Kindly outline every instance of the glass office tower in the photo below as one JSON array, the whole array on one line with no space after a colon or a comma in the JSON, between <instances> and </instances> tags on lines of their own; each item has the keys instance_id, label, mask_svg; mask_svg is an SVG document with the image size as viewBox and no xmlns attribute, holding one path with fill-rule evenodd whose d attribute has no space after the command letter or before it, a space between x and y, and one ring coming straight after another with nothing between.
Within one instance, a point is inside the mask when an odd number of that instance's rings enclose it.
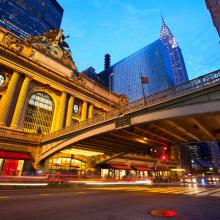
<instances>
[{"instance_id":1,"label":"glass office tower","mask_svg":"<svg viewBox=\"0 0 220 220\"><path fill-rule=\"evenodd\" d=\"M39 35L49 30L54 29L59 29L61 24L63 13L63 9L56 0L0 0L0 25L18 36L22 38L26 38L32 35Z\"/></svg>"},{"instance_id":2,"label":"glass office tower","mask_svg":"<svg viewBox=\"0 0 220 220\"><path fill-rule=\"evenodd\" d=\"M188 81L188 77L185 66L183 56L174 36L172 34L162 18L162 26L160 35L160 39L154 42L115 64L106 69L98 75L102 80L103 84L115 93L124 94L128 96L130 102L137 100L141 98L161 91L167 89L174 87L176 85L181 84ZM143 85L144 89L142 89L141 76L149 77L148 78L149 83Z\"/></svg>"},{"instance_id":3,"label":"glass office tower","mask_svg":"<svg viewBox=\"0 0 220 220\"><path fill-rule=\"evenodd\" d=\"M159 39L151 44L133 54L112 66L111 67L111 73L113 74L109 75L111 83L111 87L114 92L121 94L126 94L129 98L130 102L134 101L143 97L143 95L147 96L154 93L167 89L174 86L174 81L171 66L170 60L168 58L169 54L167 49ZM141 76L148 76L149 83L143 84L144 90L144 94L142 89Z\"/></svg>"}]
</instances>

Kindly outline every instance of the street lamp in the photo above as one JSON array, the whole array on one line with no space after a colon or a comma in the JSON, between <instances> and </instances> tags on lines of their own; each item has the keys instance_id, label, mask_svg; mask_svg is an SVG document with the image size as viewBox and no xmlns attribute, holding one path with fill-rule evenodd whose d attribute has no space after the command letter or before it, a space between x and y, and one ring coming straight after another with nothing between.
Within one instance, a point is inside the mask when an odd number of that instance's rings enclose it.
<instances>
[{"instance_id":1,"label":"street lamp","mask_svg":"<svg viewBox=\"0 0 220 220\"><path fill-rule=\"evenodd\" d=\"M109 81L110 95L110 109L111 107L111 100L112 86L112 76L115 74L113 72L109 74Z\"/></svg>"}]
</instances>

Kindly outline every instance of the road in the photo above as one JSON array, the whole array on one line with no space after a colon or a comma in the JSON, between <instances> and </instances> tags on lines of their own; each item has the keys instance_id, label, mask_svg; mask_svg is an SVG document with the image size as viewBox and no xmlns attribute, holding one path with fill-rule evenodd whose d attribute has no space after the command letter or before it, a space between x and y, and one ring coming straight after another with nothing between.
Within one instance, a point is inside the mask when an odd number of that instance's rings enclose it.
<instances>
[{"instance_id":1,"label":"road","mask_svg":"<svg viewBox=\"0 0 220 220\"><path fill-rule=\"evenodd\" d=\"M219 208L220 204L220 188L175 187L149 187L141 186L137 187L131 186L104 187L78 190L76 189L22 189L0 190L0 219L5 220L144 220L169 219L167 218L151 216L149 213L150 210L161 209L169 209L177 211L177 216L171 219L186 220L220 220L220 214Z\"/></svg>"}]
</instances>

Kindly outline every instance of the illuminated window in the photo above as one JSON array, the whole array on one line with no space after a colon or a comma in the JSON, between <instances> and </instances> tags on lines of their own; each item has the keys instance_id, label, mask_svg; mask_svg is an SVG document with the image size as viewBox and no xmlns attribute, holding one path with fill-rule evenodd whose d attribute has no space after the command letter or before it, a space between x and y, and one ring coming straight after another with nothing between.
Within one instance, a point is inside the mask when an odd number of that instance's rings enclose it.
<instances>
[{"instance_id":1,"label":"illuminated window","mask_svg":"<svg viewBox=\"0 0 220 220\"><path fill-rule=\"evenodd\" d=\"M70 173L79 174L83 174L85 171L86 167L86 163L80 160L75 159L68 157L59 157L59 155L56 155L49 159L49 164L48 169L49 167L49 172L51 173L59 171L65 171Z\"/></svg>"},{"instance_id":2,"label":"illuminated window","mask_svg":"<svg viewBox=\"0 0 220 220\"><path fill-rule=\"evenodd\" d=\"M29 132L45 133L49 133L50 131L51 126L53 117L54 108L54 104L52 99L48 94L41 92L35 92L30 98L25 116L24 125L24 131Z\"/></svg>"}]
</instances>

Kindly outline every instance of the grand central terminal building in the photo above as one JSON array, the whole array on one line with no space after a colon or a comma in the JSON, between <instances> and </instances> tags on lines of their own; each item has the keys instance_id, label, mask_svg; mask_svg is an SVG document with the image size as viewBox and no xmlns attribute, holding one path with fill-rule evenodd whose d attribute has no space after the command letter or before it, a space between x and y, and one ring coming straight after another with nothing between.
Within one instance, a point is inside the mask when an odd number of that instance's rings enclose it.
<instances>
[{"instance_id":1,"label":"grand central terminal building","mask_svg":"<svg viewBox=\"0 0 220 220\"><path fill-rule=\"evenodd\" d=\"M95 160L108 156L103 142L103 150L95 150L85 146L81 148L72 146L61 150L55 154L51 155L44 161L38 164L38 158L42 148L41 143L42 137L83 122L100 117L113 108L117 108L127 103L126 96L113 93L108 90L100 84L78 72L70 53L61 30L55 30L48 32L41 36L31 37L25 40L20 39L5 29L0 28L0 175L4 176L11 175L28 175L38 171L45 173L55 173L59 172L79 174L96 171L102 176L109 176L120 178L129 172L133 175L142 175L147 176L152 172L152 168L155 163L151 156L143 153L121 154L96 166ZM172 164L159 164L161 168L158 172L168 175L169 168L178 166L177 160L173 160ZM156 149L150 148L151 151Z\"/></svg>"}]
</instances>

